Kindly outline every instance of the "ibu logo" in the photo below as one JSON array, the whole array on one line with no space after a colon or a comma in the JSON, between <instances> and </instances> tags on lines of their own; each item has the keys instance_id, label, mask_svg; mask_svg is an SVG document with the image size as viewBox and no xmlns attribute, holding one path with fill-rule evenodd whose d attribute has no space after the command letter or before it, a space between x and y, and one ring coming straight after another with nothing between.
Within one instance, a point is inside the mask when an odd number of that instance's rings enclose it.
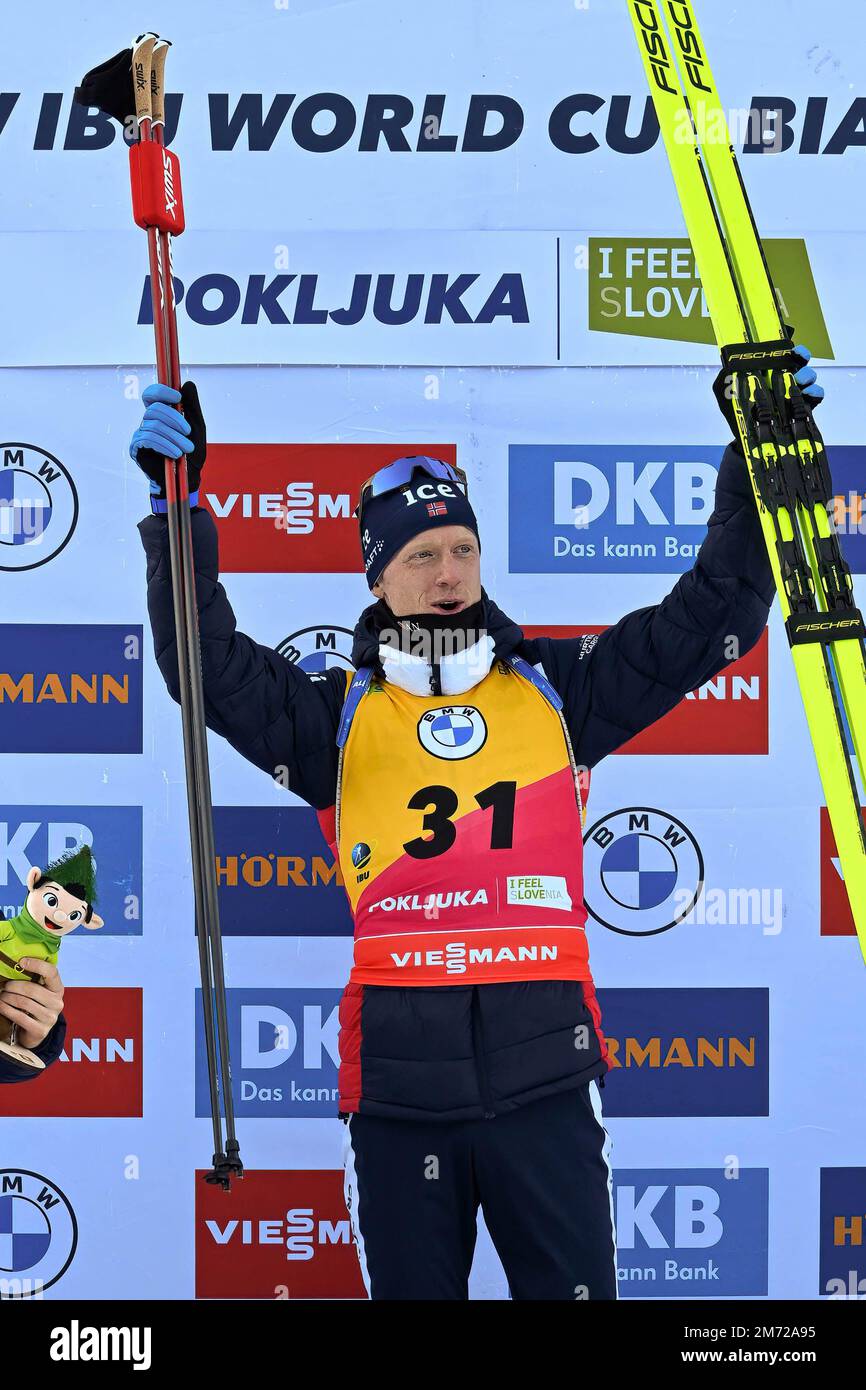
<instances>
[{"instance_id":1,"label":"ibu logo","mask_svg":"<svg viewBox=\"0 0 866 1390\"><path fill-rule=\"evenodd\" d=\"M352 866L356 871L356 883L363 883L370 878L370 871L369 867L373 851L373 847L365 842L359 842L352 847L351 856Z\"/></svg>"}]
</instances>

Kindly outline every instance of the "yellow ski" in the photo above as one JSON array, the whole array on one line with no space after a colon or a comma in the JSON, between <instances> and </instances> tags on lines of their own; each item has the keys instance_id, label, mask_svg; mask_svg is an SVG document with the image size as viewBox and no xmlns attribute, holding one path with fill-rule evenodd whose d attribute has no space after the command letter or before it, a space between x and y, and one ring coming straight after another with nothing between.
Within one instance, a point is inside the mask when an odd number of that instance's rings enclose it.
<instances>
[{"instance_id":1,"label":"yellow ski","mask_svg":"<svg viewBox=\"0 0 866 1390\"><path fill-rule=\"evenodd\" d=\"M824 445L793 378L792 343L783 320L690 0L627 0L660 126L723 362L731 371L734 411L779 597L822 784L861 949L866 959L866 843L858 787L848 748L849 731L862 778L866 764L866 674L863 620L854 602L853 585L827 514L832 488Z\"/></svg>"}]
</instances>

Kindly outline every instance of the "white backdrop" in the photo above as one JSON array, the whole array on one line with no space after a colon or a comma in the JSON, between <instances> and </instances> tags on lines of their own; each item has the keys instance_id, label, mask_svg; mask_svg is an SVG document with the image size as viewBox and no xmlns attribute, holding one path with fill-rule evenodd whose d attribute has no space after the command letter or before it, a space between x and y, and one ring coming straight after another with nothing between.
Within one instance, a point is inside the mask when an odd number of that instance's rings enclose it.
<instances>
[{"instance_id":1,"label":"white backdrop","mask_svg":"<svg viewBox=\"0 0 866 1390\"><path fill-rule=\"evenodd\" d=\"M189 230L174 252L183 284L221 276L199 316L255 276L319 276L307 309L345 306L358 276L393 276L396 303L414 274L423 278L421 309L406 325L299 323L296 280L279 300L289 322L196 322L181 309L181 351L199 387L214 445L311 445L302 457L245 453L237 490L255 496L306 478L316 498L358 482L357 445L454 444L482 525L484 585L516 620L535 627L596 627L664 596L689 560L637 563L602 551L615 519L640 542L699 544L704 524L672 510L675 472L718 460L726 436L710 392L714 355L690 319L603 333L591 325L585 248L591 238L682 239L683 227L661 145L626 154L610 146L628 98L627 135L642 129L646 91L625 5L613 0L405 7L388 0L283 4L193 0L181 8L155 2L142 20L172 37L168 90L184 93L178 130ZM338 1199L341 1127L333 1117L336 1000L349 970L350 946L334 885L313 882L323 850L307 817L279 819L296 801L212 736L212 773L223 867L226 955L237 1056L245 1187L194 1214L195 1171L208 1163L211 1135L194 1087L196 973L179 718L153 662L144 601L144 560L134 525L146 511L146 486L125 452L151 372L152 330L138 319L146 263L144 238L131 228L124 150L83 147L69 97L83 71L128 41L114 6L101 1L18 10L8 17L0 128L3 156L0 501L20 496L22 472L41 474L52 503L39 543L4 534L0 555L4 672L18 680L35 641L48 645L47 671L118 670L105 644L144 627L144 650L126 671L144 706L107 704L107 746L96 749L76 706L0 699L0 907L20 906L20 878L66 824L93 841L111 918L104 933L63 943L71 1041L54 1077L0 1092L0 1213L17 1210L32 1173L63 1193L76 1218L34 1194L46 1227L37 1259L14 1251L0 1278L43 1280L58 1297L349 1296L358 1291ZM822 798L778 613L772 616L765 666L690 703L695 750L678 755L676 726L650 750L612 757L593 774L588 826L633 806L678 819L699 851L704 887L694 920L648 936L638 913L591 932L591 952L609 1027L623 1061L602 1092L614 1142L622 1295L814 1297L866 1276L852 1221L866 1199L866 1133L856 1066L863 1049L863 965L819 831ZM794 102L792 148L742 161L759 224L768 236L803 239L835 358L819 363L828 395L819 420L828 442L843 445L839 489L851 506L865 492L861 430L864 34L856 4L775 0L763 6L698 7L722 97L736 108L770 96ZM256 573L254 530L235 514L220 532L249 562L224 578L242 629L274 647L300 632L301 660L312 660L319 629L351 629L367 596L345 520L320 517L314 500L316 566L285 536L285 563ZM558 560L548 484L514 507L560 460L610 462L610 508L593 524L594 558ZM215 149L223 106L231 113L244 94L295 97L269 149ZM505 94L523 114L523 130L505 150L468 153L460 148L472 94ZM360 150L363 115L377 92L413 102L408 150ZM355 132L333 152L307 150L296 106L319 93L335 93ZM298 883L281 889L231 887L230 855L295 854ZM556 148L547 123L558 104L579 93L601 99L571 123L599 143L581 155ZM463 298L470 322L422 322L435 276L478 276ZM297 1025L297 1046L275 1068L257 1054L274 1009ZM457 135L457 149L416 150L427 94L444 94L440 135ZM484 1236L472 1281L475 1296L506 1296L503 1274ZM656 479L628 520L620 457ZM502 277L511 277L506 312L476 321ZM852 566L866 569L866 541L856 532L843 538ZM204 482L232 478L232 452L220 449ZM713 752L748 704L752 731ZM590 904L607 913L601 878L587 883ZM113 825L104 807L141 808ZM681 857L677 885L687 889L693 861ZM87 625L67 643L57 628Z\"/></svg>"}]
</instances>

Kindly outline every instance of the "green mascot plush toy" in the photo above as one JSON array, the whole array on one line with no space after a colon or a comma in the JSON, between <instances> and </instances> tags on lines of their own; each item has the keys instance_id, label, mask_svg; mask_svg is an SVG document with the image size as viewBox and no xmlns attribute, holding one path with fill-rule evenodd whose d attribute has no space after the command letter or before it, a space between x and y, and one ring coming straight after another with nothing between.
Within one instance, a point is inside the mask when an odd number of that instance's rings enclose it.
<instances>
[{"instance_id":1,"label":"green mascot plush toy","mask_svg":"<svg viewBox=\"0 0 866 1390\"><path fill-rule=\"evenodd\" d=\"M12 919L0 919L0 988L4 979L13 979L22 975L32 982L40 983L41 977L22 968L19 963L22 957L42 959L56 966L61 938L83 925L92 931L105 924L93 909L95 898L95 866L89 846L84 846L61 857L43 871L34 865L27 875L28 896L20 912ZM45 1065L33 1052L16 1044L14 1024L0 1016L0 1051L20 1064L42 1069Z\"/></svg>"}]
</instances>

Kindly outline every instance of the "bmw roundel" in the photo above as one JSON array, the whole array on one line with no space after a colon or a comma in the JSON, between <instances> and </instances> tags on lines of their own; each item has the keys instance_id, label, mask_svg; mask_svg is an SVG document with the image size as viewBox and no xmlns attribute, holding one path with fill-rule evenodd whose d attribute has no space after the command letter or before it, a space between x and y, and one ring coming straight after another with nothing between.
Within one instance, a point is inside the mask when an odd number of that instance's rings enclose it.
<instances>
[{"instance_id":1,"label":"bmw roundel","mask_svg":"<svg viewBox=\"0 0 866 1390\"><path fill-rule=\"evenodd\" d=\"M689 916L704 888L704 864L699 844L690 829L679 819L663 811L647 807L631 807L605 815L584 833L584 889L586 909L597 922L613 931L626 935L649 936L668 930Z\"/></svg>"},{"instance_id":2,"label":"bmw roundel","mask_svg":"<svg viewBox=\"0 0 866 1390\"><path fill-rule=\"evenodd\" d=\"M420 719L418 725L418 737L423 747L434 756L449 760L462 759L476 754L486 742L487 728L482 714L475 706L451 705L428 710Z\"/></svg>"},{"instance_id":3,"label":"bmw roundel","mask_svg":"<svg viewBox=\"0 0 866 1390\"><path fill-rule=\"evenodd\" d=\"M75 1255L78 1239L78 1229L75 1213L67 1197L52 1181L38 1173L22 1169L0 1169L0 1298L24 1299L38 1298L64 1275Z\"/></svg>"},{"instance_id":4,"label":"bmw roundel","mask_svg":"<svg viewBox=\"0 0 866 1390\"><path fill-rule=\"evenodd\" d=\"M0 443L0 571L37 569L64 550L75 529L79 508L77 492L71 475L59 459L37 446L16 442Z\"/></svg>"},{"instance_id":5,"label":"bmw roundel","mask_svg":"<svg viewBox=\"0 0 866 1390\"><path fill-rule=\"evenodd\" d=\"M354 670L351 660L353 634L350 629L332 625L314 625L291 634L275 647L279 654L298 666L314 679L323 677L325 671L336 666L350 671Z\"/></svg>"}]
</instances>

